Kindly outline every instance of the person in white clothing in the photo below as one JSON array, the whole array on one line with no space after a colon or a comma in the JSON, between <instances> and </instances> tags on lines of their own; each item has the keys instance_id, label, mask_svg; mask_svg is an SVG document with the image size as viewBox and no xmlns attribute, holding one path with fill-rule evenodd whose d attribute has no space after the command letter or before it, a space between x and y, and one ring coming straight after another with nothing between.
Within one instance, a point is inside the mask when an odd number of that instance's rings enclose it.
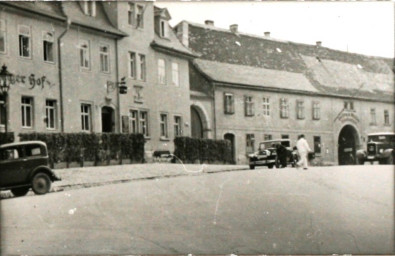
<instances>
[{"instance_id":1,"label":"person in white clothing","mask_svg":"<svg viewBox=\"0 0 395 256\"><path fill-rule=\"evenodd\" d=\"M308 154L311 150L306 140L305 139L303 134L301 135L300 135L296 145L300 159L297 163L297 167L299 167L303 165L303 169L305 169L306 170L308 166L308 158L307 160Z\"/></svg>"}]
</instances>

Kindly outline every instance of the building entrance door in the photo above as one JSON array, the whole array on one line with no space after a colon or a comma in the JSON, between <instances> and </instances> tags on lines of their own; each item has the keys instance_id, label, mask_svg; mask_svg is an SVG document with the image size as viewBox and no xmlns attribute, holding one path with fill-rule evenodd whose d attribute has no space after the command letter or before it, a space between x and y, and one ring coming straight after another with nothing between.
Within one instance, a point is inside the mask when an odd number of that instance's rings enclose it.
<instances>
[{"instance_id":1,"label":"building entrance door","mask_svg":"<svg viewBox=\"0 0 395 256\"><path fill-rule=\"evenodd\" d=\"M345 125L342 129L339 135L338 142L338 159L339 165L352 165L356 164L356 148L357 144L358 134L354 127L350 125Z\"/></svg>"},{"instance_id":2,"label":"building entrance door","mask_svg":"<svg viewBox=\"0 0 395 256\"><path fill-rule=\"evenodd\" d=\"M230 141L231 145L231 153L233 162L235 162L235 138L234 134L232 134L228 133L224 135L224 139Z\"/></svg>"},{"instance_id":3,"label":"building entrance door","mask_svg":"<svg viewBox=\"0 0 395 256\"><path fill-rule=\"evenodd\" d=\"M115 132L115 125L114 114L114 110L110 107L105 107L107 106L103 107L102 108L102 132Z\"/></svg>"},{"instance_id":4,"label":"building entrance door","mask_svg":"<svg viewBox=\"0 0 395 256\"><path fill-rule=\"evenodd\" d=\"M191 127L192 137L195 138L204 138L203 127L203 123L198 111L194 108L196 107L191 106Z\"/></svg>"}]
</instances>

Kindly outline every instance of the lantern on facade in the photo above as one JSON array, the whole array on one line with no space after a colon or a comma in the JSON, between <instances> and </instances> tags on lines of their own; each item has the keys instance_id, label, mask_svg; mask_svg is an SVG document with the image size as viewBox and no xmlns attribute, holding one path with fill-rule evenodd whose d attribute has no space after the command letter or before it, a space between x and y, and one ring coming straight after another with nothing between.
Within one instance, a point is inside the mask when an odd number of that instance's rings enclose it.
<instances>
[{"instance_id":1,"label":"lantern on facade","mask_svg":"<svg viewBox=\"0 0 395 256\"><path fill-rule=\"evenodd\" d=\"M1 95L4 101L5 102L0 105L1 116L2 122L4 121L5 128L5 132L7 132L7 126L8 122L7 113L7 107L6 109L7 104L7 100L8 92L10 88L11 79L13 75L9 72L7 71L7 67L4 63L0 72L0 89ZM3 118L4 115L4 119Z\"/></svg>"},{"instance_id":2,"label":"lantern on facade","mask_svg":"<svg viewBox=\"0 0 395 256\"><path fill-rule=\"evenodd\" d=\"M119 91L120 94L126 94L127 92L127 88L125 79L127 78L123 77L122 77L120 82L118 83Z\"/></svg>"}]
</instances>

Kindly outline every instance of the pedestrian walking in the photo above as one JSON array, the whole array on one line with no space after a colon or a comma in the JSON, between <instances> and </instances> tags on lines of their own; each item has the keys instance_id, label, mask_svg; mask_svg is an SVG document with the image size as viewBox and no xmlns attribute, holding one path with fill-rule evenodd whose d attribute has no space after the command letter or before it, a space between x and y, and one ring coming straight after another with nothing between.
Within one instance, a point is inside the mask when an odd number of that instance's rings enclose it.
<instances>
[{"instance_id":1,"label":"pedestrian walking","mask_svg":"<svg viewBox=\"0 0 395 256\"><path fill-rule=\"evenodd\" d=\"M311 150L306 140L305 139L303 134L301 135L300 135L296 145L300 159L296 164L297 168L301 166L303 166L303 170L307 170L308 166L308 161L307 156L308 158L308 154Z\"/></svg>"},{"instance_id":2,"label":"pedestrian walking","mask_svg":"<svg viewBox=\"0 0 395 256\"><path fill-rule=\"evenodd\" d=\"M277 161L277 166L281 168L285 168L287 165L287 150L283 145L279 144L276 145Z\"/></svg>"}]
</instances>

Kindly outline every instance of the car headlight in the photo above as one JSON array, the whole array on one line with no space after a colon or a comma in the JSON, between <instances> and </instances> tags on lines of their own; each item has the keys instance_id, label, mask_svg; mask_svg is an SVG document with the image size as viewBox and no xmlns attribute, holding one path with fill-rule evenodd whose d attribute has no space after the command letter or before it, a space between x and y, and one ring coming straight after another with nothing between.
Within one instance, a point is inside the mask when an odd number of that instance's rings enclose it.
<instances>
[{"instance_id":1,"label":"car headlight","mask_svg":"<svg viewBox=\"0 0 395 256\"><path fill-rule=\"evenodd\" d=\"M266 150L267 156L270 156L271 154L272 153L268 150Z\"/></svg>"},{"instance_id":2,"label":"car headlight","mask_svg":"<svg viewBox=\"0 0 395 256\"><path fill-rule=\"evenodd\" d=\"M385 150L381 149L379 151L380 154L384 152L383 151Z\"/></svg>"}]
</instances>

